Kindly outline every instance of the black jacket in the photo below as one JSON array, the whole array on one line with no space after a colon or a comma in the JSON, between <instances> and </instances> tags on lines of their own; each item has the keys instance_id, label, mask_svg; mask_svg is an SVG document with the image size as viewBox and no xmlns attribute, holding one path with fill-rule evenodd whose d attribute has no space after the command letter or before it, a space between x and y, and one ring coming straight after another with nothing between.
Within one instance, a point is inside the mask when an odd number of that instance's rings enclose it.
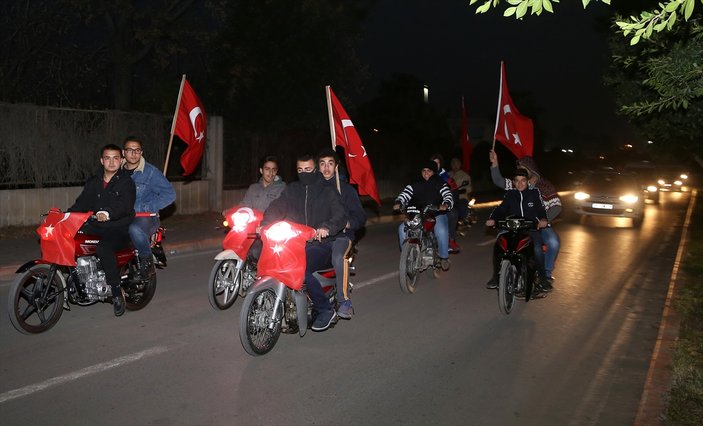
<instances>
[{"instance_id":1,"label":"black jacket","mask_svg":"<svg viewBox=\"0 0 703 426\"><path fill-rule=\"evenodd\" d=\"M330 186L325 184L320 172L316 172L316 178L314 183L310 185L305 185L298 181L288 184L278 199L273 200L265 212L262 227L280 220L288 220L315 228L325 228L329 229L330 241L346 227L347 216L339 193Z\"/></svg>"},{"instance_id":2,"label":"black jacket","mask_svg":"<svg viewBox=\"0 0 703 426\"><path fill-rule=\"evenodd\" d=\"M68 210L76 212L91 212L106 211L109 215L109 222L94 222L96 226L107 228L127 227L135 217L134 205L136 197L136 187L129 173L123 169L119 169L105 188L103 180L103 172L101 168L99 173L88 180L76 201Z\"/></svg>"},{"instance_id":3,"label":"black jacket","mask_svg":"<svg viewBox=\"0 0 703 426\"><path fill-rule=\"evenodd\" d=\"M352 242L355 238L355 232L364 227L366 222L367 217L356 190L348 183L344 180L340 178L341 199L351 227L343 230L344 233ZM336 186L336 179L334 178L325 181L326 185L332 187L334 191L338 192Z\"/></svg>"},{"instance_id":4,"label":"black jacket","mask_svg":"<svg viewBox=\"0 0 703 426\"><path fill-rule=\"evenodd\" d=\"M410 205L420 208L430 205L438 206L443 203L447 205L449 209L453 208L453 199L450 189L443 179L439 175L435 174L426 180L422 177L410 184L406 186L398 196L395 201L405 206Z\"/></svg>"},{"instance_id":5,"label":"black jacket","mask_svg":"<svg viewBox=\"0 0 703 426\"><path fill-rule=\"evenodd\" d=\"M522 217L529 220L534 220L547 219L545 208L543 204L541 195L539 190L535 188L532 189L528 188L523 191L518 191L517 189L513 189L506 191L504 198L500 205L496 207L489 217L490 219L501 220L509 216L518 217Z\"/></svg>"}]
</instances>

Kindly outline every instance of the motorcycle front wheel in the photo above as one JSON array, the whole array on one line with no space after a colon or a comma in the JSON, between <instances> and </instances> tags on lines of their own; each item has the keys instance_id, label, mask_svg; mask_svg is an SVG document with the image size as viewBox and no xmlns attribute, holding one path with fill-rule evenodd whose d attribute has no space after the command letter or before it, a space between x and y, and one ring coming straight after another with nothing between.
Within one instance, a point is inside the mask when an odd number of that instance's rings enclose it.
<instances>
[{"instance_id":1,"label":"motorcycle front wheel","mask_svg":"<svg viewBox=\"0 0 703 426\"><path fill-rule=\"evenodd\" d=\"M279 311L276 322L273 320L274 314L274 307L277 295L274 290L269 288L248 293L243 303L240 315L240 330L239 334L241 343L246 352L253 356L264 355L273 349L281 333L281 320L283 316L282 307L283 303L279 303Z\"/></svg>"},{"instance_id":2,"label":"motorcycle front wheel","mask_svg":"<svg viewBox=\"0 0 703 426\"><path fill-rule=\"evenodd\" d=\"M225 310L231 307L237 299L242 284L243 268L237 267L239 261L229 259L217 261L213 267L208 282L208 296L211 306L216 310Z\"/></svg>"},{"instance_id":3,"label":"motorcycle front wheel","mask_svg":"<svg viewBox=\"0 0 703 426\"><path fill-rule=\"evenodd\" d=\"M64 295L63 286L57 272L51 283L47 282L51 266L44 264L37 264L15 278L9 289L8 302L8 311L11 322L18 331L25 334L34 334L46 331L57 323L63 312Z\"/></svg>"},{"instance_id":4,"label":"motorcycle front wheel","mask_svg":"<svg viewBox=\"0 0 703 426\"><path fill-rule=\"evenodd\" d=\"M399 281L401 290L406 294L413 294L416 290L416 285L419 272L418 272L421 259L421 255L420 246L415 243L407 243L403 245L400 257L399 270Z\"/></svg>"},{"instance_id":5,"label":"motorcycle front wheel","mask_svg":"<svg viewBox=\"0 0 703 426\"><path fill-rule=\"evenodd\" d=\"M499 296L499 309L506 314L510 314L515 302L515 293L517 281L517 276L518 276L516 267L508 260L503 260L501 264L500 270L498 290Z\"/></svg>"},{"instance_id":6,"label":"motorcycle front wheel","mask_svg":"<svg viewBox=\"0 0 703 426\"><path fill-rule=\"evenodd\" d=\"M122 288L123 287L126 305L126 309L132 311L136 311L145 307L152 300L155 293L157 283L157 279L155 271L154 272L149 280L123 282Z\"/></svg>"}]
</instances>

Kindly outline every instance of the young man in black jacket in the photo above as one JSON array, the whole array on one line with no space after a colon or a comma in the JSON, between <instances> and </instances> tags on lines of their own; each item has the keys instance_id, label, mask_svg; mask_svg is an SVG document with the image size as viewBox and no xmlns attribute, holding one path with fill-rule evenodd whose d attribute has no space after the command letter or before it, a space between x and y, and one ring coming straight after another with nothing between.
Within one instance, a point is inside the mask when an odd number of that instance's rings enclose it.
<instances>
[{"instance_id":1,"label":"young man in black jacket","mask_svg":"<svg viewBox=\"0 0 703 426\"><path fill-rule=\"evenodd\" d=\"M541 249L542 245L542 241L541 234L537 230L548 226L547 216L540 192L537 188L528 188L528 170L520 168L516 170L513 180L513 189L506 191L504 198L500 205L495 208L486 222L486 226L493 227L497 220L504 219L509 216L520 217L537 222L537 228L530 232L532 238L533 244ZM493 276L486 286L489 290L497 288L498 251L499 249L496 242L493 253ZM543 259L536 258L535 261L542 263L537 265L540 279L545 280Z\"/></svg>"},{"instance_id":2,"label":"young man in black jacket","mask_svg":"<svg viewBox=\"0 0 703 426\"><path fill-rule=\"evenodd\" d=\"M299 180L289 184L277 199L271 202L265 213L262 226L281 220L288 220L315 228L316 232L315 241L306 244L306 260L305 283L314 308L318 314L312 326L312 331L325 331L337 317L336 311L331 307L318 280L312 275L316 271L330 267L333 242L346 226L347 218L339 193L325 182L321 174L317 171L314 159L311 155L305 154L298 157L296 165Z\"/></svg>"},{"instance_id":3,"label":"young man in black jacket","mask_svg":"<svg viewBox=\"0 0 703 426\"><path fill-rule=\"evenodd\" d=\"M349 265L347 258L355 238L355 233L365 226L366 220L366 215L356 190L340 175L339 182L336 177L339 159L335 151L327 147L318 154L318 166L326 184L339 192L348 218L344 231L334 240L332 251L332 264L335 269L336 277L337 298L340 304L336 314L343 319L351 319L353 308L348 289L348 275Z\"/></svg>"},{"instance_id":4,"label":"young man in black jacket","mask_svg":"<svg viewBox=\"0 0 703 426\"><path fill-rule=\"evenodd\" d=\"M107 284L111 286L115 316L121 316L125 310L125 300L120 286L121 279L117 264L116 252L130 244L128 229L135 215L134 208L136 193L136 187L129 173L121 168L122 154L121 148L113 144L102 147L100 161L102 167L95 176L91 177L86 183L81 193L73 205L67 211L72 212L93 212L98 220L85 223L81 230L88 234L100 236L96 254L99 259L104 270Z\"/></svg>"}]
</instances>

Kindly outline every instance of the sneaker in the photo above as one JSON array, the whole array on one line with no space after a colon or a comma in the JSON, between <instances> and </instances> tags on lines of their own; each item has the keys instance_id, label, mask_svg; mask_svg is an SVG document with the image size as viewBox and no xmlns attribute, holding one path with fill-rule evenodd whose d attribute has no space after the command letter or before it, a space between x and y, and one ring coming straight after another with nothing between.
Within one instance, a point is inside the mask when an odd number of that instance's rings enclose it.
<instances>
[{"instance_id":1,"label":"sneaker","mask_svg":"<svg viewBox=\"0 0 703 426\"><path fill-rule=\"evenodd\" d=\"M448 271L450 268L450 263L449 259L443 258L444 259L440 259L440 261L441 269L444 271Z\"/></svg>"},{"instance_id":2,"label":"sneaker","mask_svg":"<svg viewBox=\"0 0 703 426\"><path fill-rule=\"evenodd\" d=\"M117 318L118 317L122 316L125 312L126 304L122 290L120 289L116 297L114 295L113 298L113 304L114 314Z\"/></svg>"},{"instance_id":3,"label":"sneaker","mask_svg":"<svg viewBox=\"0 0 703 426\"><path fill-rule=\"evenodd\" d=\"M487 282L486 287L488 289L497 289L498 287L498 281L493 277Z\"/></svg>"},{"instance_id":4,"label":"sneaker","mask_svg":"<svg viewBox=\"0 0 703 426\"><path fill-rule=\"evenodd\" d=\"M354 311L351 300L346 300L342 303L341 303L337 311L337 315L341 318L347 320L351 319L352 315Z\"/></svg>"},{"instance_id":5,"label":"sneaker","mask_svg":"<svg viewBox=\"0 0 703 426\"><path fill-rule=\"evenodd\" d=\"M553 287L551 283L553 281L548 278L544 279L540 279L539 286L543 292L547 293L552 291Z\"/></svg>"},{"instance_id":6,"label":"sneaker","mask_svg":"<svg viewBox=\"0 0 703 426\"><path fill-rule=\"evenodd\" d=\"M327 311L318 313L318 314L311 328L314 331L323 331L330 327L330 326L337 317L337 313L332 308Z\"/></svg>"},{"instance_id":7,"label":"sneaker","mask_svg":"<svg viewBox=\"0 0 703 426\"><path fill-rule=\"evenodd\" d=\"M152 256L139 259L139 263L138 278L141 280L147 280L152 278L155 274L155 267Z\"/></svg>"},{"instance_id":8,"label":"sneaker","mask_svg":"<svg viewBox=\"0 0 703 426\"><path fill-rule=\"evenodd\" d=\"M458 253L459 253L461 249L455 239L450 239L449 242L449 248L448 252L453 254Z\"/></svg>"}]
</instances>

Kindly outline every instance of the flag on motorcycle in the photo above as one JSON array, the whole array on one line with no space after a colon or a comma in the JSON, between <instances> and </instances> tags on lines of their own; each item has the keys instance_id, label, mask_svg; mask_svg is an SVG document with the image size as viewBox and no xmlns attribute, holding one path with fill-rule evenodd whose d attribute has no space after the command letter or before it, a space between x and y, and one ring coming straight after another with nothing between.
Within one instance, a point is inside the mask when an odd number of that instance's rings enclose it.
<instances>
[{"instance_id":1,"label":"flag on motorcycle","mask_svg":"<svg viewBox=\"0 0 703 426\"><path fill-rule=\"evenodd\" d=\"M349 174L350 183L356 184L360 195L367 195L371 197L380 205L380 199L375 178L367 153L358 133L355 128L349 116L332 90L330 86L326 86L327 101L331 135L333 147L342 146L345 152L345 161Z\"/></svg>"},{"instance_id":2,"label":"flag on motorcycle","mask_svg":"<svg viewBox=\"0 0 703 426\"><path fill-rule=\"evenodd\" d=\"M494 139L499 141L509 149L518 159L527 156L532 156L534 141L532 120L519 112L510 96L507 83L504 64L501 60L501 81Z\"/></svg>"},{"instance_id":3,"label":"flag on motorcycle","mask_svg":"<svg viewBox=\"0 0 703 426\"><path fill-rule=\"evenodd\" d=\"M257 275L262 276L267 276L277 279L294 290L298 290L302 288L305 276L306 260L306 242L315 236L315 229L304 225L291 222L279 221L262 229L261 238L263 248L257 266Z\"/></svg>"},{"instance_id":4,"label":"flag on motorcycle","mask_svg":"<svg viewBox=\"0 0 703 426\"><path fill-rule=\"evenodd\" d=\"M53 207L49 212L45 220L37 230L39 236L42 255L42 259L48 262L68 266L76 266L75 253L75 245L74 236L91 214L78 212L64 213Z\"/></svg>"},{"instance_id":5,"label":"flag on motorcycle","mask_svg":"<svg viewBox=\"0 0 703 426\"><path fill-rule=\"evenodd\" d=\"M175 121L172 128L172 133L186 143L189 146L181 156L180 161L183 168L183 175L186 176L194 172L202 157L205 147L207 122L204 107L196 94L186 79L184 74L182 80L180 93L176 113Z\"/></svg>"},{"instance_id":6,"label":"flag on motorcycle","mask_svg":"<svg viewBox=\"0 0 703 426\"><path fill-rule=\"evenodd\" d=\"M463 96L462 97L462 115L461 124L460 141L460 145L462 152L462 169L468 174L470 171L470 162L471 156L473 149L469 136L468 129L468 122L467 113Z\"/></svg>"}]
</instances>

